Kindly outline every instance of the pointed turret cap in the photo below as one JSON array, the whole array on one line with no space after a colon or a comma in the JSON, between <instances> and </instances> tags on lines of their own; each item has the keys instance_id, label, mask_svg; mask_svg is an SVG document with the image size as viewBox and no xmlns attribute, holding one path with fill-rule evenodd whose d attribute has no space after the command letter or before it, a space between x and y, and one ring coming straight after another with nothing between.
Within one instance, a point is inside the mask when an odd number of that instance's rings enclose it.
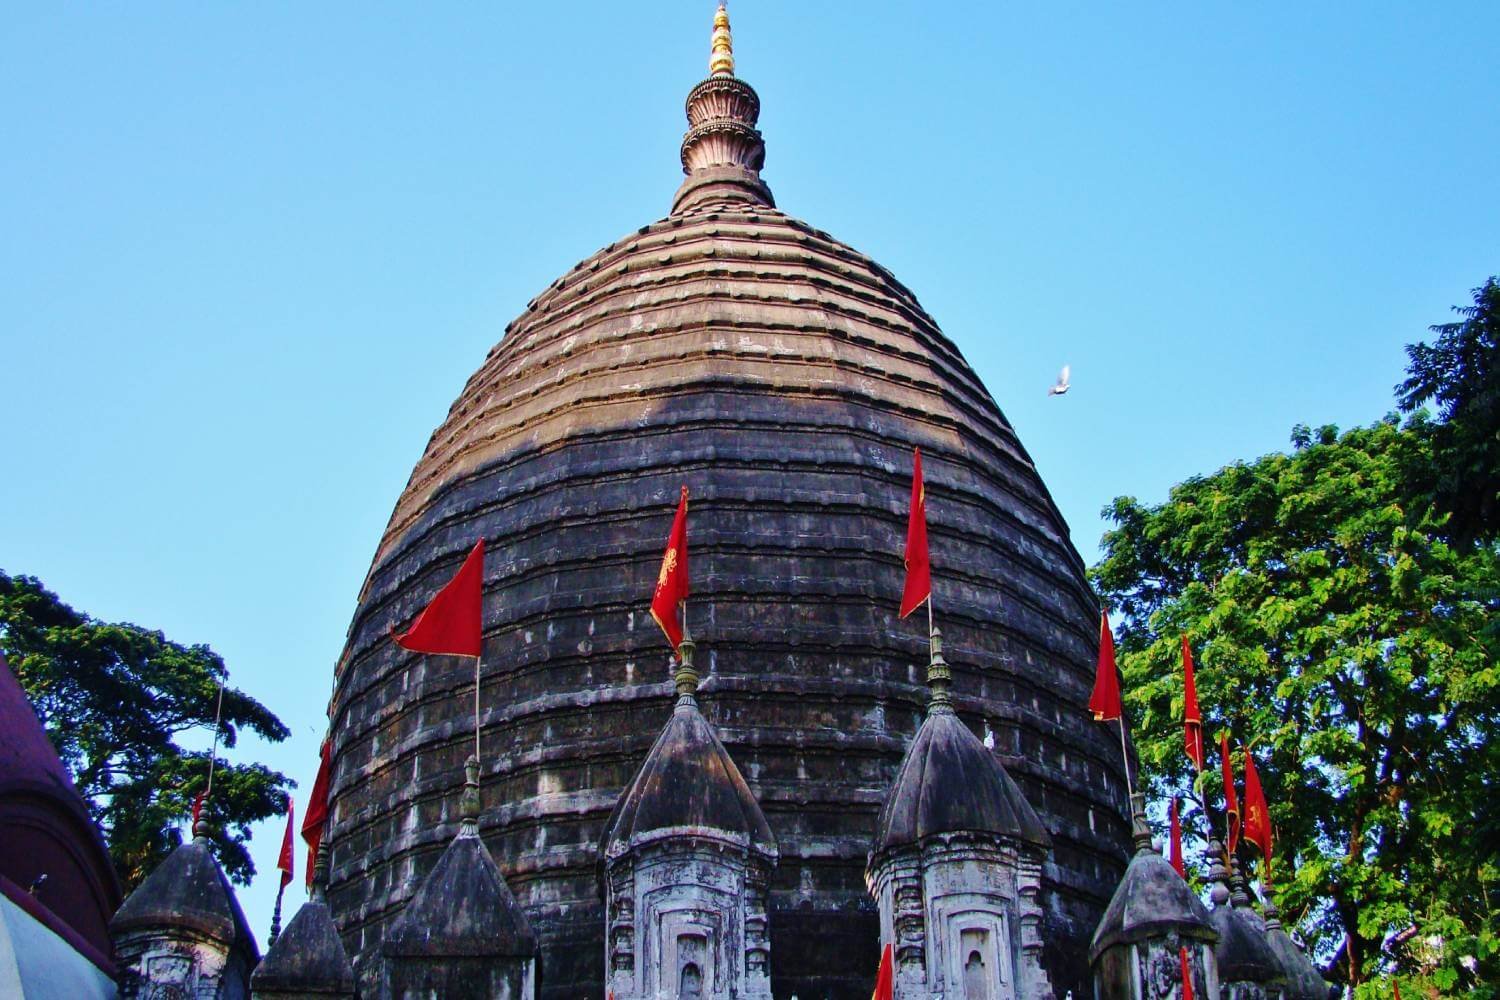
<instances>
[{"instance_id":1,"label":"pointed turret cap","mask_svg":"<svg viewBox=\"0 0 1500 1000\"><path fill-rule=\"evenodd\" d=\"M1285 972L1287 980L1286 1000L1328 1000L1331 987L1301 948L1291 939L1275 916L1275 909L1268 899L1266 906L1267 925L1266 942Z\"/></svg>"},{"instance_id":2,"label":"pointed turret cap","mask_svg":"<svg viewBox=\"0 0 1500 1000\"><path fill-rule=\"evenodd\" d=\"M324 894L328 846L326 840L320 844L314 871L312 893L278 937L251 977L252 991L256 994L322 994L352 998L356 985L354 971L333 921Z\"/></svg>"},{"instance_id":3,"label":"pointed turret cap","mask_svg":"<svg viewBox=\"0 0 1500 1000\"><path fill-rule=\"evenodd\" d=\"M928 713L901 765L878 822L875 854L897 846L913 844L937 834L967 831L1000 835L1047 849L1051 838L1028 801L999 760L953 712L948 691L950 671L942 655L941 634L934 631L928 676L932 694Z\"/></svg>"},{"instance_id":4,"label":"pointed turret cap","mask_svg":"<svg viewBox=\"0 0 1500 1000\"><path fill-rule=\"evenodd\" d=\"M1211 893L1215 906L1210 912L1210 922L1220 938L1214 948L1220 983L1247 982L1264 984L1282 982L1285 974L1266 940L1263 927L1247 905L1231 905L1230 873L1222 860L1223 847L1216 842L1209 845L1210 852L1216 859L1210 877L1216 882Z\"/></svg>"},{"instance_id":5,"label":"pointed turret cap","mask_svg":"<svg viewBox=\"0 0 1500 1000\"><path fill-rule=\"evenodd\" d=\"M466 765L468 778L461 802L462 827L401 913L382 943L382 952L389 956L427 958L459 957L480 958L507 957L527 958L536 955L539 945L525 913L515 899L503 875L478 834L478 761L471 756Z\"/></svg>"},{"instance_id":6,"label":"pointed turret cap","mask_svg":"<svg viewBox=\"0 0 1500 1000\"><path fill-rule=\"evenodd\" d=\"M1216 942L1218 935L1211 923L1208 910L1168 861L1157 852L1148 839L1139 845L1097 928L1090 950L1090 961L1094 962L1110 946L1176 933L1181 937ZM1133 805L1137 821L1144 828L1144 795L1135 793Z\"/></svg>"},{"instance_id":7,"label":"pointed turret cap","mask_svg":"<svg viewBox=\"0 0 1500 1000\"><path fill-rule=\"evenodd\" d=\"M643 843L680 834L719 836L773 857L778 853L777 842L756 799L713 728L702 715L695 700L696 672L692 665L695 644L686 636L681 647L682 665L677 672L678 699L671 716L634 779L622 793L606 825L600 854L606 859L617 857Z\"/></svg>"},{"instance_id":8,"label":"pointed turret cap","mask_svg":"<svg viewBox=\"0 0 1500 1000\"><path fill-rule=\"evenodd\" d=\"M213 855L204 824L200 823L194 839L179 846L138 886L116 913L110 925L112 935L153 928L189 928L233 948L245 947L255 959L260 953L231 885Z\"/></svg>"}]
</instances>

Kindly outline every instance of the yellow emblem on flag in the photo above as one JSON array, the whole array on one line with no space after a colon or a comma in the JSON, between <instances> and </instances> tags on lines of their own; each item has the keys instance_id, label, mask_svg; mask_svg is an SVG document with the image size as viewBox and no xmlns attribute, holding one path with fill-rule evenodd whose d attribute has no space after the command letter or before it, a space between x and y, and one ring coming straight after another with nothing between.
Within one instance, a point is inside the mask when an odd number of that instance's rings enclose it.
<instances>
[{"instance_id":1,"label":"yellow emblem on flag","mask_svg":"<svg viewBox=\"0 0 1500 1000\"><path fill-rule=\"evenodd\" d=\"M658 579L657 590L662 589L666 584L671 573L675 570L678 560L676 547L667 548L664 556Z\"/></svg>"}]
</instances>

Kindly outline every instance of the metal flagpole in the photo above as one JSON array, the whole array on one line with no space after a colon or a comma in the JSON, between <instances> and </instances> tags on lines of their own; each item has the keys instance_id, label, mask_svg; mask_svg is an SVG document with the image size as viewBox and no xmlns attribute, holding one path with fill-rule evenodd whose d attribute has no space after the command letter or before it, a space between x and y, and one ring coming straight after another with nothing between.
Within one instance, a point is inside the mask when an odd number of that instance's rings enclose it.
<instances>
[{"instance_id":1,"label":"metal flagpole","mask_svg":"<svg viewBox=\"0 0 1500 1000\"><path fill-rule=\"evenodd\" d=\"M1133 798L1133 785L1127 748L1123 712L1123 705L1121 705L1121 713L1118 719L1119 724L1122 752L1122 757L1127 785L1128 797Z\"/></svg>"},{"instance_id":2,"label":"metal flagpole","mask_svg":"<svg viewBox=\"0 0 1500 1000\"><path fill-rule=\"evenodd\" d=\"M210 766L207 785L204 796L205 803L211 794L216 760L217 746L221 721L222 703L224 688L224 682L222 676L218 682L218 691L213 739L210 757Z\"/></svg>"},{"instance_id":3,"label":"metal flagpole","mask_svg":"<svg viewBox=\"0 0 1500 1000\"><path fill-rule=\"evenodd\" d=\"M474 708L474 725L475 757L476 761L480 760L480 688L482 655L482 651L475 659Z\"/></svg>"}]
</instances>

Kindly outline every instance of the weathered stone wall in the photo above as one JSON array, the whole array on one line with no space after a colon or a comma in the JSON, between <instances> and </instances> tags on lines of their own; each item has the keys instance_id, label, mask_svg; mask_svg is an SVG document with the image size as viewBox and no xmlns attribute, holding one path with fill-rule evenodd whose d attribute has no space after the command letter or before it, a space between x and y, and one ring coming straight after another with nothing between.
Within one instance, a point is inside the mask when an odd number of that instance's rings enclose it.
<instances>
[{"instance_id":1,"label":"weathered stone wall","mask_svg":"<svg viewBox=\"0 0 1500 1000\"><path fill-rule=\"evenodd\" d=\"M645 228L582 262L531 304L473 376L421 459L383 537L353 620L332 706L335 762L331 904L348 949L363 961L454 831L472 707L470 662L402 653L385 636L390 625L410 621L481 533L488 541L483 709L486 787L492 793L482 832L542 939L541 988L548 998L603 997L604 920L595 867L602 826L672 708L666 644L646 611L680 482L690 485L691 627L704 644L702 704L762 805L783 852L771 886L772 977L777 997L867 997L878 957L876 913L862 876L880 804L926 704L924 625L896 620L912 446L923 447L938 618L948 640L956 709L975 730L992 730L1000 755L1054 838L1042 885L1044 960L1058 992L1087 993L1086 945L1124 865L1128 835L1118 744L1086 714L1098 613L1064 524L1007 421L953 346L889 272L828 236L765 205L709 202Z\"/></svg>"},{"instance_id":2,"label":"weathered stone wall","mask_svg":"<svg viewBox=\"0 0 1500 1000\"><path fill-rule=\"evenodd\" d=\"M157 997L190 997L205 1000L248 1000L251 963L247 956L208 936L185 929L159 929L121 934L115 944L117 971L121 1000L150 1000Z\"/></svg>"}]
</instances>

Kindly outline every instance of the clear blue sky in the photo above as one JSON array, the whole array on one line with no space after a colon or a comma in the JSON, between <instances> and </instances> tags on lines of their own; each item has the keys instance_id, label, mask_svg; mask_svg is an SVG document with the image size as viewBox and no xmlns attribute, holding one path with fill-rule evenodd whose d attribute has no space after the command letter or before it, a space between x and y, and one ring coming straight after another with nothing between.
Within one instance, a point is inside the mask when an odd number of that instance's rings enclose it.
<instances>
[{"instance_id":1,"label":"clear blue sky","mask_svg":"<svg viewBox=\"0 0 1500 1000\"><path fill-rule=\"evenodd\" d=\"M278 711L295 735L277 748L244 741L234 757L266 761L309 787L335 660L380 531L429 434L509 319L574 261L666 211L678 181L683 97L705 73L713 0L664 4L11 4L0 24L0 456L0 568L37 575L78 608L216 647L241 685ZM782 207L874 256L911 287L979 372L1033 454L1087 560L1096 557L1101 507L1118 493L1159 500L1181 478L1283 447L1294 422L1364 424L1388 412L1407 344L1500 267L1499 4L825 5L737 0L731 6L740 74L762 94L768 180ZM264 826L251 846L262 876L242 898L259 934L268 924L280 831ZM1075 391L1061 400L1043 395L1062 362L1073 365Z\"/></svg>"}]
</instances>

